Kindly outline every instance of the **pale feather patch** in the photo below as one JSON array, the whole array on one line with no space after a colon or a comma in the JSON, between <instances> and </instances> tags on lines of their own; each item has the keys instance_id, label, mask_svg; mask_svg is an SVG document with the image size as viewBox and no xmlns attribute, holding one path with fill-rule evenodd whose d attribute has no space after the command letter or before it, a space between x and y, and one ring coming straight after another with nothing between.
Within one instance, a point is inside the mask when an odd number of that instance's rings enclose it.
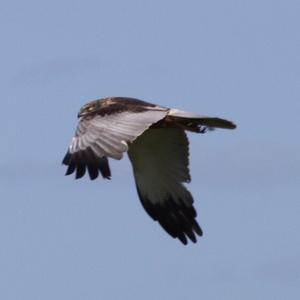
<instances>
[{"instance_id":1,"label":"pale feather patch","mask_svg":"<svg viewBox=\"0 0 300 300\"><path fill-rule=\"evenodd\" d=\"M133 141L153 124L165 117L168 110L157 110L155 109L142 112L123 112L110 115L100 116L96 115L91 119L81 119L79 123L74 137L69 148L70 152L73 153L87 149L89 147L97 149L95 152L99 157L107 156L113 158L118 159L122 158L122 153L128 151L128 146L127 144Z\"/></svg>"}]
</instances>

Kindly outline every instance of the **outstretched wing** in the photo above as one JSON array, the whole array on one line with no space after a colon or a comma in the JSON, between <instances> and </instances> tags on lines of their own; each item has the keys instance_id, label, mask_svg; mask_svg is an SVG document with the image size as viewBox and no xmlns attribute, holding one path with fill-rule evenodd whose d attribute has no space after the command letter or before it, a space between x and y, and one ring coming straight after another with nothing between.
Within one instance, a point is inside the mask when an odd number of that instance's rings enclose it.
<instances>
[{"instance_id":1,"label":"outstretched wing","mask_svg":"<svg viewBox=\"0 0 300 300\"><path fill-rule=\"evenodd\" d=\"M191 194L182 183L190 181L188 165L188 157L189 153L188 146L188 140L184 130L175 128L154 128L146 131L136 140L130 145L128 153L132 163L138 194L143 206L149 215L161 225L172 237L177 238L184 244L187 244L187 237L194 242L196 242L196 234L202 236L202 231L196 220L196 211L193 205L193 199Z\"/></svg>"},{"instance_id":2,"label":"outstretched wing","mask_svg":"<svg viewBox=\"0 0 300 300\"><path fill-rule=\"evenodd\" d=\"M123 155L128 149L128 143L133 141L154 123L157 122L166 116L168 109L154 107L153 109L149 109L141 112L124 111L111 114L88 116L80 119L75 135L72 140L67 153L63 160L63 164L68 165L66 176L76 171L76 179L84 176L87 168L91 179L95 179L98 175L99 170L104 178L110 178L110 172L107 158L121 159Z\"/></svg>"}]
</instances>

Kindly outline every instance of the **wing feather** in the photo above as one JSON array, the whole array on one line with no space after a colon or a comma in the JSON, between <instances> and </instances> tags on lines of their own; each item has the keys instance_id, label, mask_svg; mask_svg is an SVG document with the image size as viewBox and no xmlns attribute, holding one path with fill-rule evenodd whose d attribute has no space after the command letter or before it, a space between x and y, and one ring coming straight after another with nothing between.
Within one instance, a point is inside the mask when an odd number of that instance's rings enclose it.
<instances>
[{"instance_id":1,"label":"wing feather","mask_svg":"<svg viewBox=\"0 0 300 300\"><path fill-rule=\"evenodd\" d=\"M81 118L78 125L74 136L72 140L67 153L62 163L68 166L66 176L76 171L75 177L79 178L83 177L87 169L91 179L95 179L98 175L98 169L104 178L110 178L110 172L107 160L100 163L98 159L106 157L114 158L119 160L123 157L123 153L128 151L128 144L132 142L153 124L164 118L168 114L168 109L155 107L140 112L124 111L112 114L100 115L95 115Z\"/></svg>"},{"instance_id":2,"label":"wing feather","mask_svg":"<svg viewBox=\"0 0 300 300\"><path fill-rule=\"evenodd\" d=\"M190 181L188 162L188 156L189 154L187 137L183 130L174 128L154 128L146 131L130 145L128 153L132 163L138 194L143 206L149 215L161 225L172 237L177 238L184 244L187 244L188 239L196 243L196 234L202 236L202 231L196 220L197 213L193 206L193 200L192 196L183 183Z\"/></svg>"}]
</instances>

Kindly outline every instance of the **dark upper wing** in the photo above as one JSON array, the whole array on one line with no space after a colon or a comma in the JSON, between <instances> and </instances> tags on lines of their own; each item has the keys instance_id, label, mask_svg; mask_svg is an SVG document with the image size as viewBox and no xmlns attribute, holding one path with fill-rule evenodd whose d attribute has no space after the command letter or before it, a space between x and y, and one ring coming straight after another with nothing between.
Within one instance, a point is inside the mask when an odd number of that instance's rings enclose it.
<instances>
[{"instance_id":1,"label":"dark upper wing","mask_svg":"<svg viewBox=\"0 0 300 300\"><path fill-rule=\"evenodd\" d=\"M85 173L87 168L91 179L95 179L98 175L98 169L105 178L110 178L110 172L108 164L107 157L117 159L121 159L123 155L128 149L128 143L133 141L154 123L160 120L166 116L168 109L156 107L152 107L145 111L138 112L124 111L117 113L102 115L95 115L80 119L75 135L72 140L67 153L63 160L63 164L68 165L66 176L76 171L76 178L81 178Z\"/></svg>"},{"instance_id":2,"label":"dark upper wing","mask_svg":"<svg viewBox=\"0 0 300 300\"><path fill-rule=\"evenodd\" d=\"M187 244L187 238L196 243L196 234L202 236L202 231L195 218L197 214L193 205L193 199L190 193L182 183L190 181L188 165L188 141L186 135L183 130L172 128L156 128L145 131L130 147L128 153L133 166L134 174L138 193L143 206L150 216L160 224L172 237L177 238L184 244Z\"/></svg>"}]
</instances>

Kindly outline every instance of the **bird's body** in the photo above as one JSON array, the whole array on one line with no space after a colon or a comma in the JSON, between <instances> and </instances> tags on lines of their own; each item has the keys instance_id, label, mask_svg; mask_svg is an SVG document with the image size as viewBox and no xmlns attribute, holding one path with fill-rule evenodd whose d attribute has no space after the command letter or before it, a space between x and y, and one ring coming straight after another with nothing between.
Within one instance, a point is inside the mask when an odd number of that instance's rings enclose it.
<instances>
[{"instance_id":1,"label":"bird's body","mask_svg":"<svg viewBox=\"0 0 300 300\"><path fill-rule=\"evenodd\" d=\"M220 118L213 118L159 106L133 98L117 97L111 97L92 101L82 107L78 115L80 119L75 135L63 160L63 164L68 166L66 175L76 172L75 178L81 178L87 170L92 180L98 177L99 171L104 178L110 179L111 174L107 158L121 159L124 152L128 152L133 168L138 194L142 204L149 215L155 220L172 236L179 239L185 245L189 239L196 243L196 234L202 236L202 231L196 220L196 211L193 206L193 197L183 184L190 181L188 154L189 156L188 141L185 131L204 133L206 129L221 128L234 129L235 125L231 122Z\"/></svg>"}]
</instances>

